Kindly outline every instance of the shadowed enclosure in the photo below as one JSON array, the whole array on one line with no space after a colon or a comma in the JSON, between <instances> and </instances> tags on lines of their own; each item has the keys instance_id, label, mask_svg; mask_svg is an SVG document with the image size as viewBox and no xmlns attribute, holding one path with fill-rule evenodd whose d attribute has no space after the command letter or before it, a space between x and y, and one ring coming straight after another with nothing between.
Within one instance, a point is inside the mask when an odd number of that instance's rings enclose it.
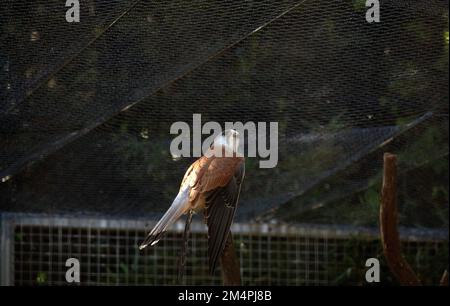
<instances>
[{"instance_id":1,"label":"shadowed enclosure","mask_svg":"<svg viewBox=\"0 0 450 306\"><path fill-rule=\"evenodd\" d=\"M321 1L154 1L85 1L81 2L80 23L66 23L64 0L30 1L4 1L0 6L0 213L29 214L155 220L162 215L177 193L182 176L193 159L172 157L169 150L171 124L177 121L192 122L193 113L201 113L203 121L279 122L279 163L274 169L259 169L258 158L247 158L245 179L236 217L239 223L335 225L377 227L381 184L383 153L389 151L398 155L398 209L400 225L411 229L447 233L441 241L448 245L448 104L449 46L448 1L381 1L380 23L367 23L365 16L367 9L363 0ZM355 252L352 262L343 262L345 267L363 265ZM247 283L260 284L251 277L243 275ZM309 284L293 280L277 284ZM443 258L448 262L448 247ZM170 283L166 279L154 283ZM381 255L374 250L372 257Z\"/></svg>"}]
</instances>

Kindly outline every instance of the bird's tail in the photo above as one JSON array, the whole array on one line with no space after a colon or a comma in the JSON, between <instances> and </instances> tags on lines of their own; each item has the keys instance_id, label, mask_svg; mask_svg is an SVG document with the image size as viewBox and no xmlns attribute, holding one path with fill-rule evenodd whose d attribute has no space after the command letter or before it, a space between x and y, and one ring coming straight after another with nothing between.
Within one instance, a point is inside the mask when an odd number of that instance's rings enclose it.
<instances>
[{"instance_id":1,"label":"bird's tail","mask_svg":"<svg viewBox=\"0 0 450 306\"><path fill-rule=\"evenodd\" d=\"M170 207L160 220L151 231L146 238L139 247L140 251L149 245L151 246L156 244L162 237L165 233L168 227L169 227L180 217L189 210L189 206L188 197L190 188L186 188L180 191Z\"/></svg>"}]
</instances>

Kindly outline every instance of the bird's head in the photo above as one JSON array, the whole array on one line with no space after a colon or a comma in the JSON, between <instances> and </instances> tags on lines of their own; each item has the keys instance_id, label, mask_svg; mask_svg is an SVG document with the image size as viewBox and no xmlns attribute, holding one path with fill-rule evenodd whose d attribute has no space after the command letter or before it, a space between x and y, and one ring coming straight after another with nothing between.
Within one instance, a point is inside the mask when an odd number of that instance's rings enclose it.
<instances>
[{"instance_id":1,"label":"bird's head","mask_svg":"<svg viewBox=\"0 0 450 306\"><path fill-rule=\"evenodd\" d=\"M235 129L230 129L223 132L214 139L213 146L216 156L235 157L240 151L240 135Z\"/></svg>"}]
</instances>

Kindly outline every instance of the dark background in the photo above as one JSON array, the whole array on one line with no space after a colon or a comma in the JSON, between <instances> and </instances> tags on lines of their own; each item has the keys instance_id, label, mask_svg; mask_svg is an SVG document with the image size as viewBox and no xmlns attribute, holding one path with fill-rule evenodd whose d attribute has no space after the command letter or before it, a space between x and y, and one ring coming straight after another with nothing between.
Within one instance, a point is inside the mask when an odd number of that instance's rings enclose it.
<instances>
[{"instance_id":1,"label":"dark background","mask_svg":"<svg viewBox=\"0 0 450 306\"><path fill-rule=\"evenodd\" d=\"M0 179L0 212L89 215L154 219L160 216L176 194L183 174L193 159L173 160L169 151L171 124L176 121L192 122L192 113L201 113L203 121L275 121L279 122L279 163L275 169L259 169L258 158L246 158L247 173L237 214L240 222L256 221L377 226L383 153L387 151L399 155L399 219L401 225L421 229L433 228L448 231L448 74L449 44L448 1L381 1L381 22L369 24L365 18L365 1L173 1L165 3L152 1L81 1L81 23L66 23L64 1L43 1L3 1L0 7Z\"/></svg>"}]
</instances>

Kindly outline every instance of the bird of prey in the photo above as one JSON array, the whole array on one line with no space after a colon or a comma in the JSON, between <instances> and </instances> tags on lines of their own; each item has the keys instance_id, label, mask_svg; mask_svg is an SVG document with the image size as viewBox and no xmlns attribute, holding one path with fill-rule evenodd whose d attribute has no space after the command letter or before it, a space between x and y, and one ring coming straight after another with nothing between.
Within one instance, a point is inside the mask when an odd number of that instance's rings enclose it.
<instances>
[{"instance_id":1,"label":"bird of prey","mask_svg":"<svg viewBox=\"0 0 450 306\"><path fill-rule=\"evenodd\" d=\"M178 193L172 204L160 220L150 232L139 248L143 249L149 245L155 245L172 224L184 214L203 211L208 230L208 253L210 274L213 273L225 246L236 209L245 172L245 162L244 157L238 155L239 141L239 132L231 129L224 132L216 137L207 152L190 166L184 176Z\"/></svg>"}]
</instances>

